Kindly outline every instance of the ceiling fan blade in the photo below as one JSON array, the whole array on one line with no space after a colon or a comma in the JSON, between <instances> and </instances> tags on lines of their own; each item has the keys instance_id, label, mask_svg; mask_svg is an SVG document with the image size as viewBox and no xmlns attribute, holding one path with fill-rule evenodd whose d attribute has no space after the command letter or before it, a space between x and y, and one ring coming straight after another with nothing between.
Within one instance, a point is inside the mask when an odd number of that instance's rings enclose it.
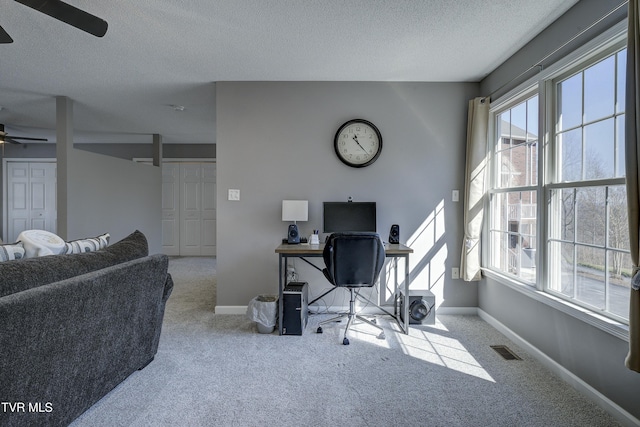
<instances>
[{"instance_id":1,"label":"ceiling fan blade","mask_svg":"<svg viewBox=\"0 0 640 427\"><path fill-rule=\"evenodd\" d=\"M77 28L98 37L103 37L106 33L108 27L108 23L102 19L88 13L84 11L59 0L14 0L17 2L43 13Z\"/></svg>"},{"instance_id":2,"label":"ceiling fan blade","mask_svg":"<svg viewBox=\"0 0 640 427\"><path fill-rule=\"evenodd\" d=\"M13 43L13 40L7 32L0 26L0 44L8 44Z\"/></svg>"},{"instance_id":3,"label":"ceiling fan blade","mask_svg":"<svg viewBox=\"0 0 640 427\"><path fill-rule=\"evenodd\" d=\"M17 144L21 144L20 142L15 140L10 137L5 135L6 136L0 136L0 140L2 140L2 142L7 143Z\"/></svg>"},{"instance_id":4,"label":"ceiling fan blade","mask_svg":"<svg viewBox=\"0 0 640 427\"><path fill-rule=\"evenodd\" d=\"M8 138L15 140L19 140L38 141L48 141L48 139L44 138L40 138L24 137L12 136L8 136Z\"/></svg>"}]
</instances>

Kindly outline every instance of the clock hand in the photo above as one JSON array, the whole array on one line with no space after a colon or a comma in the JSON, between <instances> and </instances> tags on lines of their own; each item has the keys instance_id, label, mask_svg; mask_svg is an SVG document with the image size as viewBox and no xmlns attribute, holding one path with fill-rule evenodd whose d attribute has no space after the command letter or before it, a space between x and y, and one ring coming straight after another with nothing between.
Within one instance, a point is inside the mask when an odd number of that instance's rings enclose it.
<instances>
[{"instance_id":1,"label":"clock hand","mask_svg":"<svg viewBox=\"0 0 640 427\"><path fill-rule=\"evenodd\" d=\"M356 136L355 134L353 138L357 145L364 151L368 154L367 150L365 149L364 148L359 142L357 138L357 134Z\"/></svg>"}]
</instances>

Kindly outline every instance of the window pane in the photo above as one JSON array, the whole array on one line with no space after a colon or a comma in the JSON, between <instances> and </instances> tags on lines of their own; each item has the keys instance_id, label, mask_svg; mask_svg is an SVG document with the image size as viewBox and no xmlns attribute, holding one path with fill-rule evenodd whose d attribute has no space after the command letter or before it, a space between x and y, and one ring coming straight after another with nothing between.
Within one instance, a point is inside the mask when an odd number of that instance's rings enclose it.
<instances>
[{"instance_id":1,"label":"window pane","mask_svg":"<svg viewBox=\"0 0 640 427\"><path fill-rule=\"evenodd\" d=\"M611 56L588 68L584 72L584 112L585 122L590 122L594 120L613 115L615 103L615 57Z\"/></svg>"},{"instance_id":2,"label":"window pane","mask_svg":"<svg viewBox=\"0 0 640 427\"><path fill-rule=\"evenodd\" d=\"M623 177L626 175L625 154L625 114L616 117L616 177Z\"/></svg>"},{"instance_id":3,"label":"window pane","mask_svg":"<svg viewBox=\"0 0 640 427\"><path fill-rule=\"evenodd\" d=\"M578 126L582 123L582 74L580 73L558 84L557 91L557 106L558 114L557 123L559 131Z\"/></svg>"},{"instance_id":4,"label":"window pane","mask_svg":"<svg viewBox=\"0 0 640 427\"><path fill-rule=\"evenodd\" d=\"M526 104L524 103L516 106L511 109L511 133L512 143L520 143L526 141L527 117Z\"/></svg>"},{"instance_id":5,"label":"window pane","mask_svg":"<svg viewBox=\"0 0 640 427\"><path fill-rule=\"evenodd\" d=\"M629 250L629 228L628 223L627 196L625 186L614 186L609 188L608 199L608 220L609 226L608 233L608 247Z\"/></svg>"},{"instance_id":6,"label":"window pane","mask_svg":"<svg viewBox=\"0 0 640 427\"><path fill-rule=\"evenodd\" d=\"M624 49L617 54L617 105L616 112L620 113L625 111L625 97L626 69L627 51L628 50Z\"/></svg>"},{"instance_id":7,"label":"window pane","mask_svg":"<svg viewBox=\"0 0 640 427\"><path fill-rule=\"evenodd\" d=\"M503 173L508 174L508 180L503 180L504 185L510 187L517 187L527 185L535 185L538 178L538 171L537 144L522 143L513 147L510 151L508 161L506 161L506 152L503 160L504 164L503 169Z\"/></svg>"},{"instance_id":8,"label":"window pane","mask_svg":"<svg viewBox=\"0 0 640 427\"><path fill-rule=\"evenodd\" d=\"M538 141L538 113L539 115L538 106L538 97L534 97L527 101L527 125L528 141Z\"/></svg>"},{"instance_id":9,"label":"window pane","mask_svg":"<svg viewBox=\"0 0 640 427\"><path fill-rule=\"evenodd\" d=\"M537 224L536 211L537 203L535 191L513 192L494 194L492 198L492 210L494 217L492 221L492 265L504 272L515 276L527 282L535 283L536 267L536 253L535 232Z\"/></svg>"},{"instance_id":10,"label":"window pane","mask_svg":"<svg viewBox=\"0 0 640 427\"><path fill-rule=\"evenodd\" d=\"M612 251L610 251L608 259L608 275L609 286L608 290L609 300L609 311L626 319L629 315L630 281L632 266L629 254Z\"/></svg>"},{"instance_id":11,"label":"window pane","mask_svg":"<svg viewBox=\"0 0 640 427\"><path fill-rule=\"evenodd\" d=\"M504 233L496 231L491 231L490 235L491 237L492 249L491 263L492 267L504 272L508 272L508 242L509 238L508 233Z\"/></svg>"},{"instance_id":12,"label":"window pane","mask_svg":"<svg viewBox=\"0 0 640 427\"><path fill-rule=\"evenodd\" d=\"M510 111L498 115L496 121L496 134L498 138L496 149L498 151L508 148L508 144L510 143Z\"/></svg>"},{"instance_id":13,"label":"window pane","mask_svg":"<svg viewBox=\"0 0 640 427\"><path fill-rule=\"evenodd\" d=\"M576 181L581 179L582 175L582 129L576 129L565 133L559 134L557 143L560 154L561 162L558 179L561 182Z\"/></svg>"},{"instance_id":14,"label":"window pane","mask_svg":"<svg viewBox=\"0 0 640 427\"><path fill-rule=\"evenodd\" d=\"M561 192L560 209L560 224L559 224L561 235L561 239L566 241L573 242L575 238L575 202L574 198L575 192L573 188L557 190Z\"/></svg>"},{"instance_id":15,"label":"window pane","mask_svg":"<svg viewBox=\"0 0 640 427\"><path fill-rule=\"evenodd\" d=\"M573 299L574 291L574 245L568 243L552 242L550 246L550 266L554 274L552 279L548 284L548 288Z\"/></svg>"},{"instance_id":16,"label":"window pane","mask_svg":"<svg viewBox=\"0 0 640 427\"><path fill-rule=\"evenodd\" d=\"M495 154L496 164L500 167L494 167L495 179L498 188L503 188L536 185L538 174L537 129L538 124L537 113L538 104L537 97L533 98L497 115L496 120L497 137Z\"/></svg>"},{"instance_id":17,"label":"window pane","mask_svg":"<svg viewBox=\"0 0 640 427\"><path fill-rule=\"evenodd\" d=\"M605 308L605 299L604 286L605 282L604 265L604 250L580 245L577 245L576 250L577 257L576 282L576 299L582 302L602 310Z\"/></svg>"},{"instance_id":18,"label":"window pane","mask_svg":"<svg viewBox=\"0 0 640 427\"><path fill-rule=\"evenodd\" d=\"M577 242L601 246L605 245L605 200L605 187L577 188L576 195L576 223L577 227L576 240Z\"/></svg>"},{"instance_id":19,"label":"window pane","mask_svg":"<svg viewBox=\"0 0 640 427\"><path fill-rule=\"evenodd\" d=\"M608 119L584 127L585 141L584 145L585 153L584 159L585 163L585 179L599 179L614 177L614 161L615 149L614 140L615 136L614 131L614 119Z\"/></svg>"}]
</instances>

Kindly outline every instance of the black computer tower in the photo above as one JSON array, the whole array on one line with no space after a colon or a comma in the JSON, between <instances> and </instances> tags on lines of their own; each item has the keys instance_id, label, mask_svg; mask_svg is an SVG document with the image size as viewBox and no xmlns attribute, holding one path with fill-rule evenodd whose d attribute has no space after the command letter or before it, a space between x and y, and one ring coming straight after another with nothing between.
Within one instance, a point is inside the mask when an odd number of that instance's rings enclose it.
<instances>
[{"instance_id":1,"label":"black computer tower","mask_svg":"<svg viewBox=\"0 0 640 427\"><path fill-rule=\"evenodd\" d=\"M282 335L302 335L308 320L308 284L305 282L290 282L285 287L283 291L283 308L282 331Z\"/></svg>"}]
</instances>

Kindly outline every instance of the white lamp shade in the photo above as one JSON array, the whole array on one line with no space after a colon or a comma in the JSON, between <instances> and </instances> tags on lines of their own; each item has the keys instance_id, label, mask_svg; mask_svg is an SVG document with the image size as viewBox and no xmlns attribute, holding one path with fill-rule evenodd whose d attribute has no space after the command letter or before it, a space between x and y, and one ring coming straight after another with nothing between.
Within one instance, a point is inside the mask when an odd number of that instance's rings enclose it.
<instances>
[{"instance_id":1,"label":"white lamp shade","mask_svg":"<svg viewBox=\"0 0 640 427\"><path fill-rule=\"evenodd\" d=\"M282 200L282 221L308 221L308 200Z\"/></svg>"}]
</instances>

